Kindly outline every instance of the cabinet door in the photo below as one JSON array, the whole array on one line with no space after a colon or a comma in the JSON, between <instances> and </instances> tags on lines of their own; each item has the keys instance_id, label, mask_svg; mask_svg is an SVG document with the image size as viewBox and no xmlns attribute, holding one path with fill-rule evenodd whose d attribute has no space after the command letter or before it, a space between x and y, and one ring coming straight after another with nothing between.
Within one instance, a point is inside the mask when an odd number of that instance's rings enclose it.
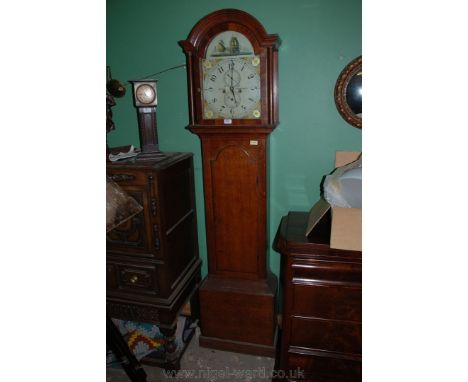
<instances>
[{"instance_id":1,"label":"cabinet door","mask_svg":"<svg viewBox=\"0 0 468 382\"><path fill-rule=\"evenodd\" d=\"M205 183L208 187L205 191L208 242L210 254L209 259L210 273L253 279L264 277L264 270L265 252L266 231L265 226L265 209L266 201L265 188L266 184L265 157L265 138L253 140L245 138L231 139L212 138L204 141L204 167Z\"/></svg>"},{"instance_id":2,"label":"cabinet door","mask_svg":"<svg viewBox=\"0 0 468 382\"><path fill-rule=\"evenodd\" d=\"M122 253L152 257L159 257L160 249L160 244L158 228L158 224L152 224L151 215L155 220L157 211L154 196L157 192L156 181L154 176L141 171L125 169L113 168L108 170L108 176L115 181L118 185L141 205L143 206L143 211L127 221L115 228L107 234L107 250L118 253Z\"/></svg>"}]
</instances>

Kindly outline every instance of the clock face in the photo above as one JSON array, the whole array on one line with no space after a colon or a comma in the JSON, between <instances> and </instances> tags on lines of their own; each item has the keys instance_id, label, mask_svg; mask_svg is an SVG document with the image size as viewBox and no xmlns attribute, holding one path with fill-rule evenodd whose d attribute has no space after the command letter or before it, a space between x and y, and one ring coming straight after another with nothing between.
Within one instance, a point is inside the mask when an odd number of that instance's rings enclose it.
<instances>
[{"instance_id":1,"label":"clock face","mask_svg":"<svg viewBox=\"0 0 468 382\"><path fill-rule=\"evenodd\" d=\"M219 118L230 119L255 119L261 117L260 99L261 101L260 60L258 56L251 55L247 56L212 57L208 59L202 60L202 75L203 119L215 119Z\"/></svg>"},{"instance_id":2,"label":"clock face","mask_svg":"<svg viewBox=\"0 0 468 382\"><path fill-rule=\"evenodd\" d=\"M137 87L135 93L136 99L142 104L151 104L155 100L156 94L155 90L151 85L147 84L142 84Z\"/></svg>"}]
</instances>

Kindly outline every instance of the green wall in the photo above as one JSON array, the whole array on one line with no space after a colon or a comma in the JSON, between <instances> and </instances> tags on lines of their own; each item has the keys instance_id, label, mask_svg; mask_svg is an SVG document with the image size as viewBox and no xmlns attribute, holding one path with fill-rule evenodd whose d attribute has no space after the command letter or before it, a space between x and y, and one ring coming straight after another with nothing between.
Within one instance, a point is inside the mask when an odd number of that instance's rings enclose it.
<instances>
[{"instance_id":1,"label":"green wall","mask_svg":"<svg viewBox=\"0 0 468 382\"><path fill-rule=\"evenodd\" d=\"M279 89L280 123L269 139L270 174L269 207L270 267L274 273L279 274L279 254L270 248L281 218L290 210L307 211L318 199L320 194L319 185L323 176L333 169L334 154L335 150L361 150L361 131L347 124L340 116L335 107L333 93L337 77L347 63L361 54L361 0L171 0L107 0L107 65L111 66L113 77L124 81L140 78L186 62L185 57L177 42L185 38L198 20L212 11L224 8L238 8L251 14L263 24L268 33L277 33L282 41L279 52ZM158 130L161 151L185 151L194 153L200 254L204 264L202 270L204 276L207 272L205 226L200 145L199 138L184 128L188 123L187 89L185 68L180 68L158 75ZM118 99L113 111L116 130L107 135L110 147L128 144L139 146L137 121L129 86L125 98Z\"/></svg>"}]
</instances>

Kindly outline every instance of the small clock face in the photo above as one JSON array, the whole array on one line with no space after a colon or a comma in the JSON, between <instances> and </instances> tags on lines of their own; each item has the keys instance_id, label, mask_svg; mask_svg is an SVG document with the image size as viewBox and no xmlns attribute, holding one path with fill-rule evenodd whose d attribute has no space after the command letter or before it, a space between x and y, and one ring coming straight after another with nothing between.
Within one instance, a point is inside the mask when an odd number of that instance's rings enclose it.
<instances>
[{"instance_id":1,"label":"small clock face","mask_svg":"<svg viewBox=\"0 0 468 382\"><path fill-rule=\"evenodd\" d=\"M228 119L255 119L261 117L260 106L261 93L260 90L260 78L259 74L260 64L260 58L252 55L244 57L240 56L235 56L227 58L215 58L203 60L202 64L203 80L203 119L210 119L223 118Z\"/></svg>"},{"instance_id":2,"label":"small clock face","mask_svg":"<svg viewBox=\"0 0 468 382\"><path fill-rule=\"evenodd\" d=\"M147 84L142 84L137 87L135 93L136 98L140 103L145 104L151 104L155 100L156 94L155 90L154 89L151 85Z\"/></svg>"}]
</instances>

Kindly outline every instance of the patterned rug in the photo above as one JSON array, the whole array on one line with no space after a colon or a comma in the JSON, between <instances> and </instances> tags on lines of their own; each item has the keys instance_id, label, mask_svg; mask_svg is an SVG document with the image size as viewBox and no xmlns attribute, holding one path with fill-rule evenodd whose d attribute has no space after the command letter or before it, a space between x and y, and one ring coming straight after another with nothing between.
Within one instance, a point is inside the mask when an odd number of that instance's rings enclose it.
<instances>
[{"instance_id":1,"label":"patterned rug","mask_svg":"<svg viewBox=\"0 0 468 382\"><path fill-rule=\"evenodd\" d=\"M152 357L164 359L166 341L164 336L156 325L148 323L143 323L131 321L115 319L112 320L119 330L125 340L137 359L139 360L151 354ZM178 319L177 330L175 334L177 347L177 352L182 352L188 344L195 332L196 325L189 316L184 316L180 315ZM106 363L107 367L120 367L117 358L108 348L106 358Z\"/></svg>"}]
</instances>

